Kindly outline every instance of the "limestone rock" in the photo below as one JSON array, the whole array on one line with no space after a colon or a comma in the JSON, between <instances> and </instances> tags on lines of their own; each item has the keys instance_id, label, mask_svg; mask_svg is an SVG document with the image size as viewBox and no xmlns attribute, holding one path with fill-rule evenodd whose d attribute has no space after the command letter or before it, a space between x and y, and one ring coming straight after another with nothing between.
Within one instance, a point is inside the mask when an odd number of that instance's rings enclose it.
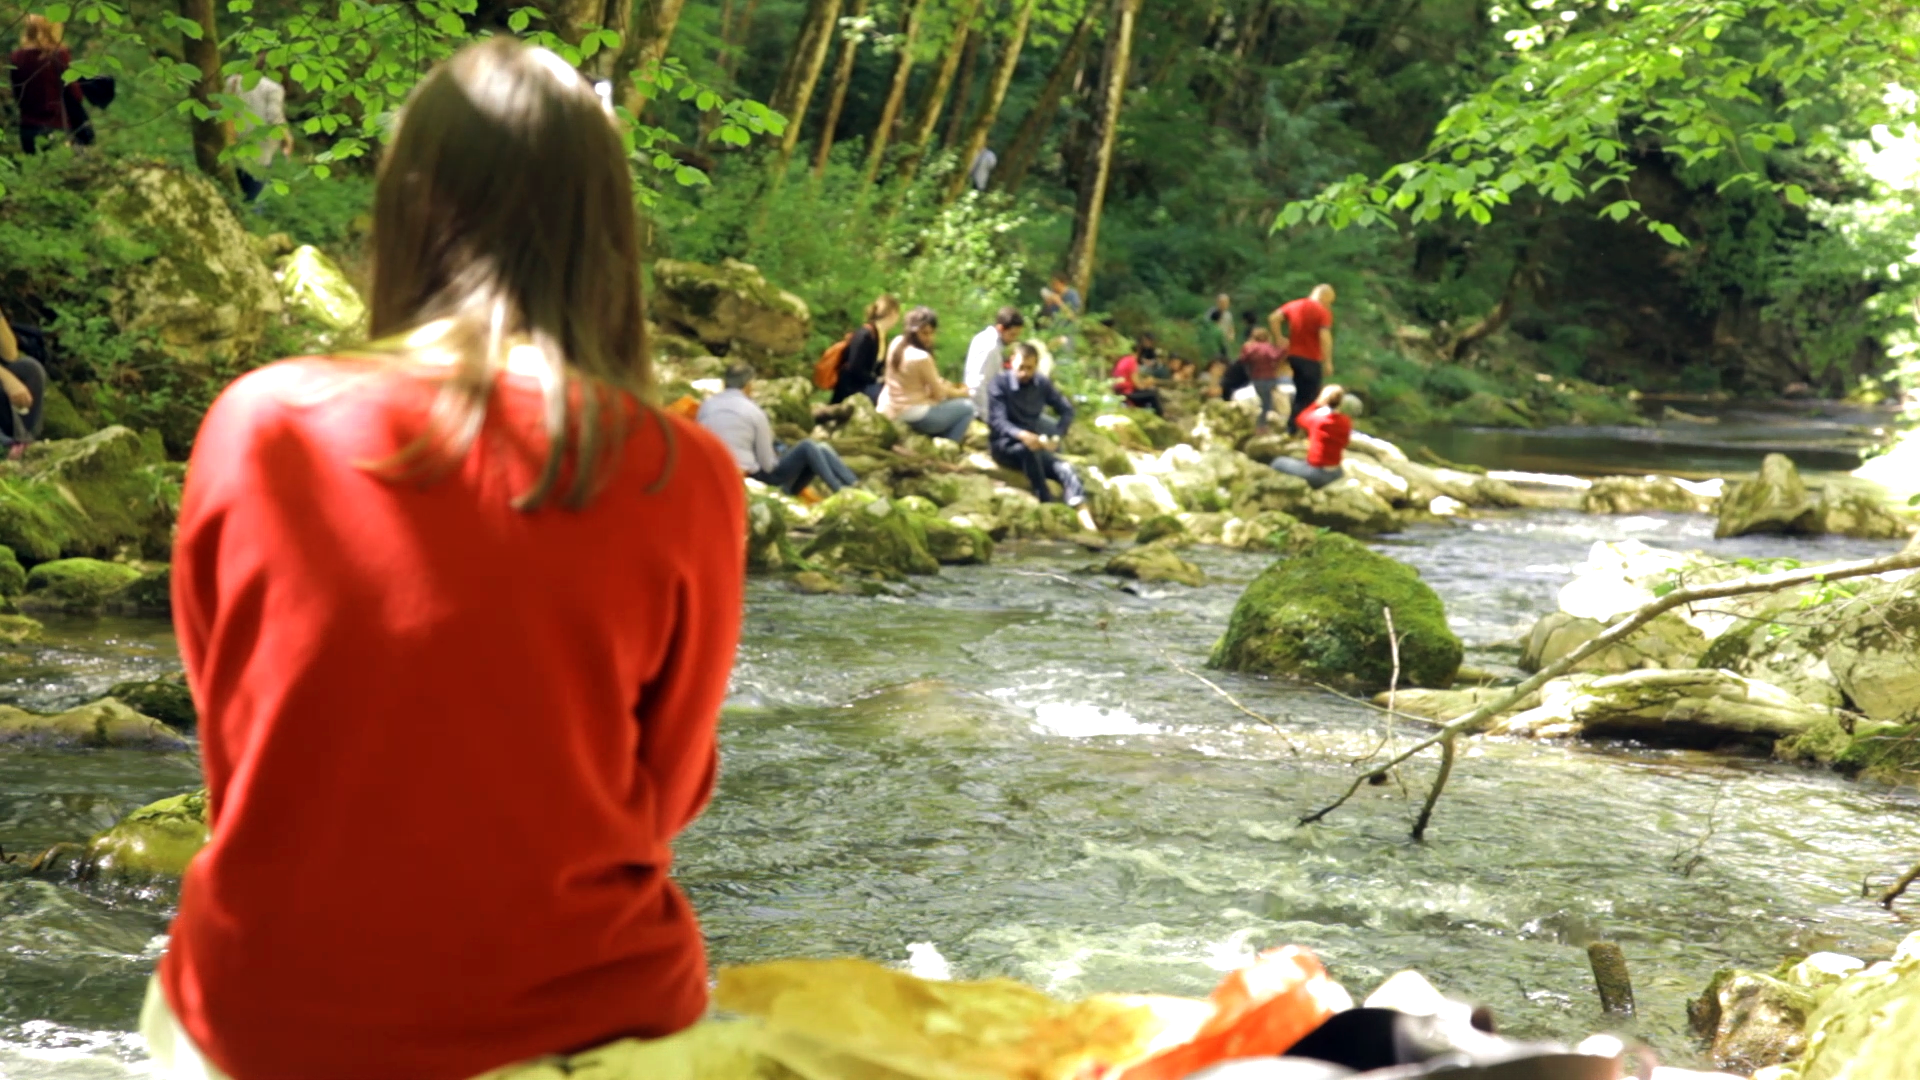
<instances>
[{"instance_id":1,"label":"limestone rock","mask_svg":"<svg viewBox=\"0 0 1920 1080\"><path fill-rule=\"evenodd\" d=\"M1633 477L1616 476L1598 478L1584 494L1583 509L1589 513L1621 515L1653 512L1706 513L1711 509L1711 500L1696 494L1670 477L1658 476Z\"/></svg>"},{"instance_id":2,"label":"limestone rock","mask_svg":"<svg viewBox=\"0 0 1920 1080\"><path fill-rule=\"evenodd\" d=\"M1901 589L1882 600L1875 594L1885 595L1884 590L1865 591L1860 595L1868 599L1834 633L1824 657L1840 687L1857 710L1876 721L1899 723L1920 723L1920 583L1910 577Z\"/></svg>"},{"instance_id":3,"label":"limestone rock","mask_svg":"<svg viewBox=\"0 0 1920 1080\"><path fill-rule=\"evenodd\" d=\"M1807 1050L1799 1068L1799 1080L1902 1080L1913 1075L1914 1047L1920 1045L1920 933L1907 936L1891 961L1873 965L1834 986L1806 1020Z\"/></svg>"},{"instance_id":4,"label":"limestone rock","mask_svg":"<svg viewBox=\"0 0 1920 1080\"><path fill-rule=\"evenodd\" d=\"M1238 482L1233 489L1231 506L1234 514L1250 520L1264 512L1280 512L1292 514L1307 502L1311 489L1303 479L1266 467Z\"/></svg>"},{"instance_id":5,"label":"limestone rock","mask_svg":"<svg viewBox=\"0 0 1920 1080\"><path fill-rule=\"evenodd\" d=\"M1605 648L1575 666L1574 671L1613 674L1648 668L1679 668L1691 666L1709 646L1704 634L1671 611L1651 621L1627 641ZM1600 635L1608 624L1558 611L1540 618L1525 641L1520 667L1529 672L1536 671L1556 662Z\"/></svg>"},{"instance_id":6,"label":"limestone rock","mask_svg":"<svg viewBox=\"0 0 1920 1080\"><path fill-rule=\"evenodd\" d=\"M774 572L784 569L790 564L787 539L788 520L779 503L765 496L754 495L749 497L747 509L748 528L747 547L747 568L755 572Z\"/></svg>"},{"instance_id":7,"label":"limestone rock","mask_svg":"<svg viewBox=\"0 0 1920 1080\"><path fill-rule=\"evenodd\" d=\"M1304 442L1290 438L1285 434L1283 429L1252 436L1242 446L1242 452L1251 460L1268 468L1274 458L1282 456L1301 456L1304 452Z\"/></svg>"},{"instance_id":8,"label":"limestone rock","mask_svg":"<svg viewBox=\"0 0 1920 1080\"><path fill-rule=\"evenodd\" d=\"M1364 486L1350 478L1337 481L1311 493L1291 512L1304 522L1351 535L1372 535L1395 530L1398 526L1390 503Z\"/></svg>"},{"instance_id":9,"label":"limestone rock","mask_svg":"<svg viewBox=\"0 0 1920 1080\"><path fill-rule=\"evenodd\" d=\"M1135 543L1142 545L1165 541L1175 545L1183 544L1190 541L1191 537L1186 526L1179 517L1171 515L1159 515L1141 523L1135 537Z\"/></svg>"},{"instance_id":10,"label":"limestone rock","mask_svg":"<svg viewBox=\"0 0 1920 1080\"><path fill-rule=\"evenodd\" d=\"M154 255L123 270L114 284L110 313L122 332L151 331L176 357L203 365L218 356L240 363L254 359L261 339L282 308L281 296L266 264L212 182L195 172L158 164L138 164L121 171L97 199L96 228L104 235L149 247Z\"/></svg>"},{"instance_id":11,"label":"limestone rock","mask_svg":"<svg viewBox=\"0 0 1920 1080\"><path fill-rule=\"evenodd\" d=\"M86 558L74 558L41 563L28 574L27 591L19 600L20 606L29 613L100 614L108 598L140 577L140 571L133 567Z\"/></svg>"},{"instance_id":12,"label":"limestone rock","mask_svg":"<svg viewBox=\"0 0 1920 1080\"><path fill-rule=\"evenodd\" d=\"M194 855L205 845L209 836L207 794L204 789L158 801L127 814L119 823L90 839L87 852L88 877L126 884L137 884L154 881L177 881Z\"/></svg>"},{"instance_id":13,"label":"limestone rock","mask_svg":"<svg viewBox=\"0 0 1920 1080\"><path fill-rule=\"evenodd\" d=\"M807 559L816 560L832 569L890 580L937 573L939 564L928 548L928 538L923 520L895 507L891 500L875 498L867 493L848 488L823 503L817 534L802 552Z\"/></svg>"},{"instance_id":14,"label":"limestone rock","mask_svg":"<svg viewBox=\"0 0 1920 1080\"><path fill-rule=\"evenodd\" d=\"M833 429L827 440L844 458L856 454L870 455L893 447L901 441L903 434L899 426L878 411L863 393L829 409L836 412ZM806 394L799 399L810 402L812 387L806 380L786 380L806 382Z\"/></svg>"},{"instance_id":15,"label":"limestone rock","mask_svg":"<svg viewBox=\"0 0 1920 1080\"><path fill-rule=\"evenodd\" d=\"M1068 456L1096 466L1109 478L1130 474L1133 469L1125 447L1098 423L1102 418L1096 418L1094 423L1077 423L1070 428L1062 447L1063 452ZM1141 435L1137 449L1145 449L1149 445ZM1115 420L1126 420L1122 417Z\"/></svg>"},{"instance_id":16,"label":"limestone rock","mask_svg":"<svg viewBox=\"0 0 1920 1080\"><path fill-rule=\"evenodd\" d=\"M1729 483L1720 503L1715 537L1722 538L1758 533L1810 534L1817 531L1816 514L1819 505L1789 458L1780 454L1768 454L1763 461L1761 469L1754 479Z\"/></svg>"},{"instance_id":17,"label":"limestone rock","mask_svg":"<svg viewBox=\"0 0 1920 1080\"><path fill-rule=\"evenodd\" d=\"M949 565L986 564L991 562L995 544L989 533L962 520L958 521L936 515L925 517L922 523L927 539L928 550L939 563Z\"/></svg>"},{"instance_id":18,"label":"limestone rock","mask_svg":"<svg viewBox=\"0 0 1920 1080\"><path fill-rule=\"evenodd\" d=\"M1741 746L1771 748L1777 740L1799 735L1832 716L1832 711L1808 705L1776 687L1720 670L1689 669L1685 670L1649 670L1609 676L1575 676L1554 680L1541 690L1542 705L1499 722L1491 729L1496 734L1632 739L1652 745L1702 749Z\"/></svg>"},{"instance_id":19,"label":"limestone rock","mask_svg":"<svg viewBox=\"0 0 1920 1080\"><path fill-rule=\"evenodd\" d=\"M0 464L0 541L27 564L74 556L107 557L126 552L160 559L170 556L171 532L179 501L181 466L168 464L158 437L138 435L124 427L112 426L77 440L36 442L19 464Z\"/></svg>"},{"instance_id":20,"label":"limestone rock","mask_svg":"<svg viewBox=\"0 0 1920 1080\"><path fill-rule=\"evenodd\" d=\"M1227 630L1211 656L1210 665L1231 670L1290 676L1372 693L1389 684L1392 662L1383 610L1390 608L1400 636L1401 685L1443 688L1451 683L1463 657L1463 646L1448 626L1441 601L1412 568L1377 553L1345 536L1321 535L1295 556L1275 562L1250 585L1234 608Z\"/></svg>"},{"instance_id":21,"label":"limestone rock","mask_svg":"<svg viewBox=\"0 0 1920 1080\"><path fill-rule=\"evenodd\" d=\"M1308 544L1320 534L1318 530L1285 513L1277 511L1263 511L1250 520L1231 516L1220 524L1218 536L1211 541L1226 547L1241 550L1263 549L1281 552L1295 550Z\"/></svg>"},{"instance_id":22,"label":"limestone rock","mask_svg":"<svg viewBox=\"0 0 1920 1080\"><path fill-rule=\"evenodd\" d=\"M276 261L273 275L283 302L290 313L339 334L357 336L366 334L368 308L338 265L312 245L303 245Z\"/></svg>"},{"instance_id":23,"label":"limestone rock","mask_svg":"<svg viewBox=\"0 0 1920 1080\"><path fill-rule=\"evenodd\" d=\"M927 473L903 479L895 488L899 493L923 496L939 507L948 507L964 502L982 503L991 501L994 485L990 477L968 473Z\"/></svg>"},{"instance_id":24,"label":"limestone rock","mask_svg":"<svg viewBox=\"0 0 1920 1080\"><path fill-rule=\"evenodd\" d=\"M1390 702L1397 713L1443 724L1464 716L1483 705L1506 697L1511 690L1504 687L1473 687L1461 689L1405 688L1390 695L1384 692L1375 696L1374 703L1386 708ZM1510 715L1539 706L1540 696L1537 692L1519 699L1501 715Z\"/></svg>"},{"instance_id":25,"label":"limestone rock","mask_svg":"<svg viewBox=\"0 0 1920 1080\"><path fill-rule=\"evenodd\" d=\"M128 748L183 750L190 746L189 740L178 731L157 719L140 713L119 700L110 697L55 714L34 713L12 706L0 705L0 744L14 743L91 749Z\"/></svg>"},{"instance_id":26,"label":"limestone rock","mask_svg":"<svg viewBox=\"0 0 1920 1080\"><path fill-rule=\"evenodd\" d=\"M1731 970L1717 973L1701 998L1689 1003L1688 1013L1696 1034L1710 1042L1710 1056L1717 1067L1745 1072L1794 1060L1805 1051L1806 1041L1803 1027L1815 1004L1814 994L1807 988L1795 986L1779 978L1748 971Z\"/></svg>"},{"instance_id":27,"label":"limestone rock","mask_svg":"<svg viewBox=\"0 0 1920 1080\"><path fill-rule=\"evenodd\" d=\"M756 266L728 258L717 266L660 259L653 267L654 288L649 298L655 316L669 328L680 328L714 350L740 354L752 361L792 357L805 349L811 316L806 304L797 296L769 285Z\"/></svg>"},{"instance_id":28,"label":"limestone rock","mask_svg":"<svg viewBox=\"0 0 1920 1080\"><path fill-rule=\"evenodd\" d=\"M1110 575L1135 579L1145 582L1171 581L1190 586L1199 586L1205 583L1205 575L1197 566L1180 557L1172 542L1162 541L1136 547L1113 556L1105 565L1104 572Z\"/></svg>"},{"instance_id":29,"label":"limestone rock","mask_svg":"<svg viewBox=\"0 0 1920 1080\"><path fill-rule=\"evenodd\" d=\"M1119 509L1137 520L1148 520L1157 516L1178 514L1182 509L1164 483L1157 477L1137 475L1110 477L1106 486L1116 494Z\"/></svg>"},{"instance_id":30,"label":"limestone rock","mask_svg":"<svg viewBox=\"0 0 1920 1080\"><path fill-rule=\"evenodd\" d=\"M1821 486L1816 529L1819 533L1867 539L1903 539L1915 534L1913 524L1890 510L1884 497L1879 492L1833 481Z\"/></svg>"},{"instance_id":31,"label":"limestone rock","mask_svg":"<svg viewBox=\"0 0 1920 1080\"><path fill-rule=\"evenodd\" d=\"M1219 448L1230 450L1236 449L1252 436L1254 428L1254 414L1231 403L1217 400L1205 402L1190 432L1190 439L1195 446L1203 450Z\"/></svg>"},{"instance_id":32,"label":"limestone rock","mask_svg":"<svg viewBox=\"0 0 1920 1080\"><path fill-rule=\"evenodd\" d=\"M1153 452L1156 447L1145 431L1140 417L1152 414L1135 412L1127 414L1107 414L1094 418L1091 426L1107 437L1124 450L1140 452Z\"/></svg>"}]
</instances>

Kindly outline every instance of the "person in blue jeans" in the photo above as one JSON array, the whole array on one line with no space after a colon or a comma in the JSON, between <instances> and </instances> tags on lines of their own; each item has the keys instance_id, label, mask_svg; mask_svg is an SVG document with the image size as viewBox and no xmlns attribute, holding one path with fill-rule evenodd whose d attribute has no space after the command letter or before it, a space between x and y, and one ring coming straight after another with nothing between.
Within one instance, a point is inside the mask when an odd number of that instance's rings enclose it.
<instances>
[{"instance_id":1,"label":"person in blue jeans","mask_svg":"<svg viewBox=\"0 0 1920 1080\"><path fill-rule=\"evenodd\" d=\"M1081 526L1090 533L1098 530L1086 502L1084 487L1073 466L1055 455L1075 416L1074 404L1039 372L1040 352L1031 342L1019 343L1013 365L997 374L987 385L989 439L992 458L1003 467L1022 471L1040 502L1054 501L1049 482L1056 481L1061 485L1063 502L1076 510ZM1050 419L1045 415L1050 407L1058 419Z\"/></svg>"},{"instance_id":2,"label":"person in blue jeans","mask_svg":"<svg viewBox=\"0 0 1920 1080\"><path fill-rule=\"evenodd\" d=\"M703 402L696 417L699 423L719 438L731 451L745 476L779 488L790 495L798 495L817 478L833 492L857 483L857 478L831 448L806 439L777 451L766 412L753 402L748 392L754 376L753 368L741 363L728 368L723 377L725 389Z\"/></svg>"}]
</instances>

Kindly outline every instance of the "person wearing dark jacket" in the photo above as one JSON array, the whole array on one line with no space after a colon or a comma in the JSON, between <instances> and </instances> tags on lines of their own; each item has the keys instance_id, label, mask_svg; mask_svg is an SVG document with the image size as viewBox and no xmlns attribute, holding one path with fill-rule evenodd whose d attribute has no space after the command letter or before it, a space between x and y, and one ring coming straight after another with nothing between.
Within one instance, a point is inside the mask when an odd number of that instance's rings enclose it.
<instances>
[{"instance_id":1,"label":"person wearing dark jacket","mask_svg":"<svg viewBox=\"0 0 1920 1080\"><path fill-rule=\"evenodd\" d=\"M831 404L838 404L857 394L864 394L872 401L877 401L882 385L881 356L888 334L900 319L900 307L896 298L890 295L882 295L869 305L864 323L854 334L843 355L836 384L831 399Z\"/></svg>"},{"instance_id":2,"label":"person wearing dark jacket","mask_svg":"<svg viewBox=\"0 0 1920 1080\"><path fill-rule=\"evenodd\" d=\"M0 396L4 396L11 407L0 411L0 445L9 457L18 458L23 454L25 446L40 435L47 384L46 371L39 361L27 354L18 341L4 315L0 312Z\"/></svg>"},{"instance_id":3,"label":"person wearing dark jacket","mask_svg":"<svg viewBox=\"0 0 1920 1080\"><path fill-rule=\"evenodd\" d=\"M1040 502L1053 501L1049 480L1060 483L1064 502L1077 510L1081 526L1091 533L1098 529L1086 504L1084 488L1073 466L1053 454L1072 424L1075 414L1074 404L1046 377L1039 374L1040 353L1031 343L1018 345L1015 363L988 382L988 419L991 455L998 465L1023 472ZM1050 408L1057 415L1055 420L1045 416Z\"/></svg>"},{"instance_id":4,"label":"person wearing dark jacket","mask_svg":"<svg viewBox=\"0 0 1920 1080\"><path fill-rule=\"evenodd\" d=\"M26 154L36 154L42 140L55 133L70 131L69 100L79 107L79 85L69 86L63 78L71 62L70 52L61 41L61 26L38 14L28 14L24 20L20 44L8 57L10 85L18 112L20 145Z\"/></svg>"}]
</instances>

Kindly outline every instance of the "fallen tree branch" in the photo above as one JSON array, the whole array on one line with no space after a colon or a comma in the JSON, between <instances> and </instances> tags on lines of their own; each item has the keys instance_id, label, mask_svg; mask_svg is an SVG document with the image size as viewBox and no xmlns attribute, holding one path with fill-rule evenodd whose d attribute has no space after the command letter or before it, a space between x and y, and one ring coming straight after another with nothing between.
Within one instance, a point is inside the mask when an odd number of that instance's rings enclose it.
<instances>
[{"instance_id":1,"label":"fallen tree branch","mask_svg":"<svg viewBox=\"0 0 1920 1080\"><path fill-rule=\"evenodd\" d=\"M1882 895L1878 901L1884 908L1891 910L1894 903L1916 880L1920 880L1920 862L1911 868Z\"/></svg>"},{"instance_id":2,"label":"fallen tree branch","mask_svg":"<svg viewBox=\"0 0 1920 1080\"><path fill-rule=\"evenodd\" d=\"M1920 550L1911 550L1883 558L1836 563L1735 579L1717 584L1677 589L1649 603L1511 689L1505 696L1493 699L1441 727L1435 734L1417 743L1380 766L1360 775L1336 801L1299 819L1302 825L1318 822L1350 800L1365 784L1382 782L1390 770L1436 745L1447 744L1462 734L1477 734L1496 716L1526 696L1567 673L1589 657L1627 639L1657 617L1682 606L1735 596L1774 592L1804 584L1868 576L1920 568ZM1448 773L1443 771L1429 797L1428 810L1423 812L1414 838L1421 837Z\"/></svg>"}]
</instances>

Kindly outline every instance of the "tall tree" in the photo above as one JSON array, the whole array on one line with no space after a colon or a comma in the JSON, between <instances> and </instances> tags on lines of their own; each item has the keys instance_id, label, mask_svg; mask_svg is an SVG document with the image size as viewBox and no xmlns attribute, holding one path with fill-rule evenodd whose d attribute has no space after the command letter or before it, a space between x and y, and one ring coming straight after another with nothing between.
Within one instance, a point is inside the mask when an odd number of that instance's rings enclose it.
<instances>
[{"instance_id":1,"label":"tall tree","mask_svg":"<svg viewBox=\"0 0 1920 1080\"><path fill-rule=\"evenodd\" d=\"M893 128L898 118L904 101L914 62L913 54L921 22L917 8L922 0L904 0L902 10L901 41L893 79L870 145L863 173L863 183L870 185L876 178L890 143Z\"/></svg>"},{"instance_id":2,"label":"tall tree","mask_svg":"<svg viewBox=\"0 0 1920 1080\"><path fill-rule=\"evenodd\" d=\"M1032 108L1022 123L1001 166L1001 186L1009 193L1017 192L1040 149L1064 95L1080 65L1081 57L1090 41L1096 22L1091 5L1062 51Z\"/></svg>"},{"instance_id":3,"label":"tall tree","mask_svg":"<svg viewBox=\"0 0 1920 1080\"><path fill-rule=\"evenodd\" d=\"M831 46L840 15L843 0L809 0L798 38L783 70L769 104L771 108L787 117L788 123L781 141L778 160L783 168L797 145L803 122Z\"/></svg>"},{"instance_id":4,"label":"tall tree","mask_svg":"<svg viewBox=\"0 0 1920 1080\"><path fill-rule=\"evenodd\" d=\"M1015 72L1038 0L1017 0L1014 22L1009 30L981 103L963 137L953 141L959 148L959 166L949 180L944 197L949 202L958 197L965 187L969 170L974 160L985 147L990 133L996 122Z\"/></svg>"},{"instance_id":5,"label":"tall tree","mask_svg":"<svg viewBox=\"0 0 1920 1080\"><path fill-rule=\"evenodd\" d=\"M686 0L633 0L634 7L630 21L630 33L624 35L621 49L614 64L613 75L620 102L637 116L647 99L644 90L634 84L632 77L637 71L643 73L664 58Z\"/></svg>"},{"instance_id":6,"label":"tall tree","mask_svg":"<svg viewBox=\"0 0 1920 1080\"><path fill-rule=\"evenodd\" d=\"M190 88L190 96L196 104L192 126L192 141L196 165L204 173L230 189L237 184L231 163L222 163L221 156L228 144L225 125L215 113L214 95L222 91L221 61L213 0L178 0L178 12L183 19L199 28L198 36L183 33L183 56L187 63L198 69L199 77Z\"/></svg>"},{"instance_id":7,"label":"tall tree","mask_svg":"<svg viewBox=\"0 0 1920 1080\"><path fill-rule=\"evenodd\" d=\"M985 35L978 27L968 33L957 78L954 85L952 102L948 112L948 124L942 140L942 146L952 147L958 143L961 129L966 115L966 106L974 79L976 67Z\"/></svg>"},{"instance_id":8,"label":"tall tree","mask_svg":"<svg viewBox=\"0 0 1920 1080\"><path fill-rule=\"evenodd\" d=\"M1068 278L1084 299L1090 297L1100 224L1132 56L1132 36L1142 0L1115 0L1103 69L1096 141L1083 176L1077 199L1073 235L1069 248Z\"/></svg>"},{"instance_id":9,"label":"tall tree","mask_svg":"<svg viewBox=\"0 0 1920 1080\"><path fill-rule=\"evenodd\" d=\"M964 49L962 45L980 8L981 0L961 0L955 22L934 79L906 135L910 149L901 162L900 175L903 181L911 181L930 148L935 129L958 70Z\"/></svg>"},{"instance_id":10,"label":"tall tree","mask_svg":"<svg viewBox=\"0 0 1920 1080\"><path fill-rule=\"evenodd\" d=\"M834 143L837 126L844 107L863 34L857 30L846 34L836 68L814 164L815 176L823 174ZM847 18L858 20L865 12L868 0L848 0Z\"/></svg>"}]
</instances>

